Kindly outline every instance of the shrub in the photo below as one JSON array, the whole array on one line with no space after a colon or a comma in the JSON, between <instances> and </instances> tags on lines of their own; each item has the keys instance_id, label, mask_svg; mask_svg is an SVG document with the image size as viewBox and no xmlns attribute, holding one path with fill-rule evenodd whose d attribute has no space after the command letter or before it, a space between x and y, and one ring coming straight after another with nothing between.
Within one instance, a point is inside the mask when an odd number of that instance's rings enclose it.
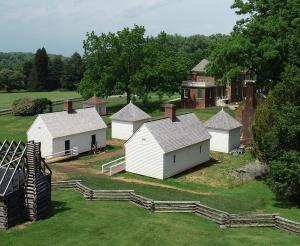
<instances>
[{"instance_id":1,"label":"shrub","mask_svg":"<svg viewBox=\"0 0 300 246\"><path fill-rule=\"evenodd\" d=\"M12 107L12 114L18 116L24 116L33 115L35 110L35 105L34 101L30 98L22 98L14 101Z\"/></svg>"},{"instance_id":2,"label":"shrub","mask_svg":"<svg viewBox=\"0 0 300 246\"><path fill-rule=\"evenodd\" d=\"M47 107L48 106L49 106L49 110L51 113L52 109L52 103L49 99L45 98L37 98L39 99L35 99L34 102L35 106L34 113L37 114L43 113Z\"/></svg>"},{"instance_id":3,"label":"shrub","mask_svg":"<svg viewBox=\"0 0 300 246\"><path fill-rule=\"evenodd\" d=\"M50 113L52 110L52 103L49 99L45 98L39 98L34 100L30 98L22 98L14 101L12 107L12 114L18 116L26 116L38 114L43 113L47 107L48 105Z\"/></svg>"}]
</instances>

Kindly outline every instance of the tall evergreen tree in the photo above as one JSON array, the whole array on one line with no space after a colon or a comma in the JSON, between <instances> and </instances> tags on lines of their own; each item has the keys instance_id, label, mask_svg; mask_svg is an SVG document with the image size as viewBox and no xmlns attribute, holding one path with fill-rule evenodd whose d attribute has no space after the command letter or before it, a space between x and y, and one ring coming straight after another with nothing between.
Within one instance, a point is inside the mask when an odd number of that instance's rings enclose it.
<instances>
[{"instance_id":1,"label":"tall evergreen tree","mask_svg":"<svg viewBox=\"0 0 300 246\"><path fill-rule=\"evenodd\" d=\"M83 75L83 66L82 59L79 53L75 52L67 62L66 62L61 80L61 84L62 88L69 90L74 90L81 80Z\"/></svg>"},{"instance_id":2,"label":"tall evergreen tree","mask_svg":"<svg viewBox=\"0 0 300 246\"><path fill-rule=\"evenodd\" d=\"M31 71L33 67L33 62L30 60L31 61L27 61L23 63L23 72L22 70L24 77L24 88L27 89L28 83L30 76Z\"/></svg>"},{"instance_id":3,"label":"tall evergreen tree","mask_svg":"<svg viewBox=\"0 0 300 246\"><path fill-rule=\"evenodd\" d=\"M28 83L28 89L34 91L42 91L47 90L48 74L48 56L46 51L45 48L41 48L43 49L38 49L35 55L34 60L33 67L31 71Z\"/></svg>"},{"instance_id":4,"label":"tall evergreen tree","mask_svg":"<svg viewBox=\"0 0 300 246\"><path fill-rule=\"evenodd\" d=\"M54 58L49 60L49 67L48 86L48 90L54 90L60 88L60 81L62 77L64 69L64 63L61 56L55 56Z\"/></svg>"}]
</instances>

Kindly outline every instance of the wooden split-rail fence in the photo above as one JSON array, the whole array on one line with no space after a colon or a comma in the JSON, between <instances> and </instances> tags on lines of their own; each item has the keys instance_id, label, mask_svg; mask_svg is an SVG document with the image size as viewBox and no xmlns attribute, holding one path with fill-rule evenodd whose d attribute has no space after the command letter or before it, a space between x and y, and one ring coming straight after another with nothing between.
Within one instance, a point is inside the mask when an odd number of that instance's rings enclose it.
<instances>
[{"instance_id":1,"label":"wooden split-rail fence","mask_svg":"<svg viewBox=\"0 0 300 246\"><path fill-rule=\"evenodd\" d=\"M136 194L134 190L93 190L83 185L80 180L72 180L68 181L60 181L52 182L52 189L70 189L75 190L81 193L86 200L98 200L121 201L128 201L138 206L146 209L152 212L177 213L192 213L212 221L220 225L221 228L230 228L253 227L273 227L293 233L300 236L300 223L281 217L277 214L232 214L204 205L198 201L155 201L152 199Z\"/></svg>"}]
</instances>

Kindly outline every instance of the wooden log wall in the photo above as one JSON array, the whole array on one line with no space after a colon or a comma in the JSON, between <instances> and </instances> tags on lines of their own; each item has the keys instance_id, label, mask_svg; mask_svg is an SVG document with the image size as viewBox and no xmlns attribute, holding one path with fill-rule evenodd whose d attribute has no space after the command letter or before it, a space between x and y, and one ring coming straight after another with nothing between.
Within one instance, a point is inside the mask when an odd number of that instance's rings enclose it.
<instances>
[{"instance_id":1,"label":"wooden log wall","mask_svg":"<svg viewBox=\"0 0 300 246\"><path fill-rule=\"evenodd\" d=\"M92 192L92 196L91 200L103 200L120 201L124 200L129 201L130 199L130 193L134 191L132 190L93 190Z\"/></svg>"},{"instance_id":2,"label":"wooden log wall","mask_svg":"<svg viewBox=\"0 0 300 246\"><path fill-rule=\"evenodd\" d=\"M69 181L58 181L52 182L52 189L75 189L78 182L78 185L81 185L80 180L71 180Z\"/></svg>"},{"instance_id":3,"label":"wooden log wall","mask_svg":"<svg viewBox=\"0 0 300 246\"><path fill-rule=\"evenodd\" d=\"M275 225L275 218L276 214L242 214L244 215L236 214L230 214L229 218L226 224L227 227L274 227Z\"/></svg>"},{"instance_id":4,"label":"wooden log wall","mask_svg":"<svg viewBox=\"0 0 300 246\"><path fill-rule=\"evenodd\" d=\"M226 225L230 216L228 213L214 208L209 207L204 205L197 201L195 209L195 214L197 215L213 221L221 225Z\"/></svg>"},{"instance_id":5,"label":"wooden log wall","mask_svg":"<svg viewBox=\"0 0 300 246\"><path fill-rule=\"evenodd\" d=\"M190 212L194 213L195 211L196 206L196 202L192 201L154 201L154 212Z\"/></svg>"},{"instance_id":6,"label":"wooden log wall","mask_svg":"<svg viewBox=\"0 0 300 246\"><path fill-rule=\"evenodd\" d=\"M129 201L136 205L152 211L156 210L155 209L154 201L153 200L140 195L138 195L132 191L129 195Z\"/></svg>"},{"instance_id":7,"label":"wooden log wall","mask_svg":"<svg viewBox=\"0 0 300 246\"><path fill-rule=\"evenodd\" d=\"M0 229L6 229L22 222L25 220L25 204L24 193L24 189L20 189L11 193L7 196L3 197L0 198Z\"/></svg>"},{"instance_id":8,"label":"wooden log wall","mask_svg":"<svg viewBox=\"0 0 300 246\"><path fill-rule=\"evenodd\" d=\"M137 194L132 190L93 190L81 184L80 180L73 180L69 181L52 182L52 187L55 189L63 189L72 187L83 195L87 200L100 200L123 201L128 201L136 205L147 209L153 212L185 212L194 213L209 220L213 221L218 224L223 228L253 227L275 227L300 236L300 223L283 218L275 214L232 214L213 208L204 205L197 201L155 201L146 197Z\"/></svg>"},{"instance_id":9,"label":"wooden log wall","mask_svg":"<svg viewBox=\"0 0 300 246\"><path fill-rule=\"evenodd\" d=\"M93 197L93 190L81 184L80 181L77 181L75 186L75 190L76 190L83 195L84 198L88 199L92 199Z\"/></svg>"},{"instance_id":10,"label":"wooden log wall","mask_svg":"<svg viewBox=\"0 0 300 246\"><path fill-rule=\"evenodd\" d=\"M40 143L28 142L27 145L27 174L25 188L25 199L26 203L27 215L30 220L38 220L44 218L48 216L51 210L51 175L46 175L42 172L41 163Z\"/></svg>"},{"instance_id":11,"label":"wooden log wall","mask_svg":"<svg viewBox=\"0 0 300 246\"><path fill-rule=\"evenodd\" d=\"M275 227L279 229L285 230L291 232L292 232L300 236L300 223L293 221L287 219L279 216L275 216Z\"/></svg>"}]
</instances>

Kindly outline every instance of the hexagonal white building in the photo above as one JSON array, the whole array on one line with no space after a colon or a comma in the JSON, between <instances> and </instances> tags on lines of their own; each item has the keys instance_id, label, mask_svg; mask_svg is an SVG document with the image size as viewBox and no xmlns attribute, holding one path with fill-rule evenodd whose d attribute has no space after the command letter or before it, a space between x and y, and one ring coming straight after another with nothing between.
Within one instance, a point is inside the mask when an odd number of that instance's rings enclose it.
<instances>
[{"instance_id":1,"label":"hexagonal white building","mask_svg":"<svg viewBox=\"0 0 300 246\"><path fill-rule=\"evenodd\" d=\"M223 110L223 109L204 123L204 124L208 131L212 137L210 141L210 150L220 152L228 153L232 150L240 146L240 130L243 125Z\"/></svg>"},{"instance_id":2,"label":"hexagonal white building","mask_svg":"<svg viewBox=\"0 0 300 246\"><path fill-rule=\"evenodd\" d=\"M151 117L146 113L131 102L128 104L119 111L116 113L111 117L112 123L112 138L123 140L128 140L133 134L133 133L137 131L143 123L148 121Z\"/></svg>"}]
</instances>

